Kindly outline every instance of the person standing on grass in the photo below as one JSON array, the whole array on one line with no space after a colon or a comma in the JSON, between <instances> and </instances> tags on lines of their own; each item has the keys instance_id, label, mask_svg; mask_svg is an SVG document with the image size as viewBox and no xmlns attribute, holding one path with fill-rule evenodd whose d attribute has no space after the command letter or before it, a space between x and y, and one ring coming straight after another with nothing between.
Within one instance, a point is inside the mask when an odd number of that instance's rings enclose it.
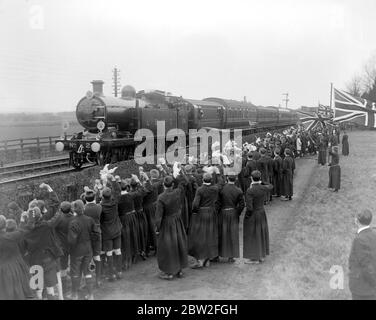
<instances>
[{"instance_id":1,"label":"person standing on grass","mask_svg":"<svg viewBox=\"0 0 376 320\"><path fill-rule=\"evenodd\" d=\"M349 155L349 147L348 136L345 130L344 133L344 134L342 138L342 155L347 156Z\"/></svg>"},{"instance_id":2,"label":"person standing on grass","mask_svg":"<svg viewBox=\"0 0 376 320\"><path fill-rule=\"evenodd\" d=\"M319 134L318 152L318 164L324 166L326 162L326 156L327 146L326 141L322 134L320 132Z\"/></svg>"},{"instance_id":3,"label":"person standing on grass","mask_svg":"<svg viewBox=\"0 0 376 320\"><path fill-rule=\"evenodd\" d=\"M352 294L352 300L376 300L376 231L372 228L370 226L372 219L372 214L370 210L365 210L357 214L355 222L358 228L357 233L353 241L349 258L349 287Z\"/></svg>"},{"instance_id":4,"label":"person standing on grass","mask_svg":"<svg viewBox=\"0 0 376 320\"><path fill-rule=\"evenodd\" d=\"M329 155L330 155L332 160L329 164L330 168L329 169L329 181L328 188L334 189L334 192L338 192L340 188L341 178L341 169L339 163L339 161L338 146L336 146L332 147L333 151L329 151Z\"/></svg>"},{"instance_id":5,"label":"person standing on grass","mask_svg":"<svg viewBox=\"0 0 376 320\"><path fill-rule=\"evenodd\" d=\"M177 188L173 189L173 179L170 175L164 178L163 184L165 189L163 193L158 196L156 208L156 227L158 238L158 247L157 254L158 266L161 271L160 278L163 279L170 280L175 276L179 278L183 276L182 270L188 265L187 236L181 214L182 210L182 206L181 195L184 189L180 183Z\"/></svg>"},{"instance_id":6,"label":"person standing on grass","mask_svg":"<svg viewBox=\"0 0 376 320\"><path fill-rule=\"evenodd\" d=\"M274 150L273 169L273 193L276 197L280 197L283 189L282 186L282 168L283 160L280 155L280 150L281 149L277 148Z\"/></svg>"},{"instance_id":7,"label":"person standing on grass","mask_svg":"<svg viewBox=\"0 0 376 320\"><path fill-rule=\"evenodd\" d=\"M247 190L245 198L246 206L246 211L243 224L243 256L246 260L245 263L253 264L257 264L264 261L265 257L269 254L269 236L267 218L265 213L264 204L265 195L273 189L273 186L269 184L262 184L260 172L256 170L251 173L251 180L252 180L250 188Z\"/></svg>"},{"instance_id":8,"label":"person standing on grass","mask_svg":"<svg viewBox=\"0 0 376 320\"><path fill-rule=\"evenodd\" d=\"M293 178L295 167L295 162L292 156L292 152L289 148L285 148L285 156L283 160L282 161L282 190L281 194L285 197L281 199L284 201L288 200L292 200L293 192Z\"/></svg>"}]
</instances>

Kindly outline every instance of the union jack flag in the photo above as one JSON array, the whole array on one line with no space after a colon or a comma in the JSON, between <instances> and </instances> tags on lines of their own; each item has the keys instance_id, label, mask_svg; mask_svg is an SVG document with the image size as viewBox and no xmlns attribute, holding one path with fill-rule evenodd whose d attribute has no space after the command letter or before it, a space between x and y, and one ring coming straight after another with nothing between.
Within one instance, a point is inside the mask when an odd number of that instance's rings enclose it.
<instances>
[{"instance_id":1,"label":"union jack flag","mask_svg":"<svg viewBox=\"0 0 376 320\"><path fill-rule=\"evenodd\" d=\"M370 128L376 128L376 103L367 100L359 97L354 96L344 91L334 89L334 116L333 121L339 123L347 121L355 122L363 126Z\"/></svg>"},{"instance_id":2,"label":"union jack flag","mask_svg":"<svg viewBox=\"0 0 376 320\"><path fill-rule=\"evenodd\" d=\"M334 115L334 111L329 107L331 106L327 106L320 104L319 103L318 109L318 113L325 117L333 117Z\"/></svg>"},{"instance_id":3,"label":"union jack flag","mask_svg":"<svg viewBox=\"0 0 376 320\"><path fill-rule=\"evenodd\" d=\"M315 128L320 125L323 128L325 128L327 124L333 119L329 116L323 116L320 112L316 112L312 114L299 110L296 111L300 114L300 121L303 125L305 129L305 131L309 131Z\"/></svg>"}]
</instances>

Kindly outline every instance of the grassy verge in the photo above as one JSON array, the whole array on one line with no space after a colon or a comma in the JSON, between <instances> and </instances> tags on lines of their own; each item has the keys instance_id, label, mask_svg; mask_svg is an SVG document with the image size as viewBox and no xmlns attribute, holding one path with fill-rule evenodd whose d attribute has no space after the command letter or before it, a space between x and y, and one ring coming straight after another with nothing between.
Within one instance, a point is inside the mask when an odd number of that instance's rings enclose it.
<instances>
[{"instance_id":1,"label":"grassy verge","mask_svg":"<svg viewBox=\"0 0 376 320\"><path fill-rule=\"evenodd\" d=\"M328 166L315 168L316 172L297 212L295 225L288 233L279 258L265 283L269 298L276 299L347 299L351 298L348 286L348 258L352 240L356 231L354 220L355 214L366 207L374 211L374 220L376 220L376 200L374 196L376 189L376 164L373 158L376 153L375 132L361 131L350 133L350 157L340 157L340 163L342 171L342 182L341 189L338 194L330 192L327 188L328 178ZM337 266L344 271L344 289L333 290L330 286L330 281L334 274L329 271L333 266Z\"/></svg>"}]
</instances>

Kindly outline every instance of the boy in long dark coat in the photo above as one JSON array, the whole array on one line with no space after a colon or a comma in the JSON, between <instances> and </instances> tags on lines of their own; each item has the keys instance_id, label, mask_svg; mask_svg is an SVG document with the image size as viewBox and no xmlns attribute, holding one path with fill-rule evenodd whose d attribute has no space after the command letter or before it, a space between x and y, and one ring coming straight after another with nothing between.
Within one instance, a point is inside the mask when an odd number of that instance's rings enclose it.
<instances>
[{"instance_id":1,"label":"boy in long dark coat","mask_svg":"<svg viewBox=\"0 0 376 320\"><path fill-rule=\"evenodd\" d=\"M261 179L263 183L268 184L270 183L269 178L270 159L267 155L267 151L265 148L261 148L260 150L260 154L261 156L257 163L257 170L261 172ZM265 204L267 204L269 202L270 198L270 194L268 193L267 192L265 199Z\"/></svg>"},{"instance_id":2,"label":"boy in long dark coat","mask_svg":"<svg viewBox=\"0 0 376 320\"><path fill-rule=\"evenodd\" d=\"M188 244L189 254L195 258L198 262L192 267L196 268L200 268L211 265L210 264L209 260L218 256L218 222L216 208L218 197L219 189L217 185L212 185L212 175L209 173L205 173L203 177L203 184L197 191L193 204L193 212L188 237Z\"/></svg>"},{"instance_id":3,"label":"boy in long dark coat","mask_svg":"<svg viewBox=\"0 0 376 320\"><path fill-rule=\"evenodd\" d=\"M234 173L229 173L227 183L220 191L218 204L220 209L219 218L219 256L227 258L230 263L234 263L234 258L239 258L239 218L245 206L244 201L243 193L241 189L235 186L236 176Z\"/></svg>"},{"instance_id":4,"label":"boy in long dark coat","mask_svg":"<svg viewBox=\"0 0 376 320\"><path fill-rule=\"evenodd\" d=\"M85 197L86 203L85 205L84 214L92 218L96 224L100 233L98 236L101 239L95 243L96 246L93 249L93 258L96 268L95 270L96 274L96 286L100 288L102 273L104 268L103 268L105 257L102 251L102 236L100 226L100 221L102 210L102 206L98 203L96 203L96 193L92 190L85 190Z\"/></svg>"},{"instance_id":5,"label":"boy in long dark coat","mask_svg":"<svg viewBox=\"0 0 376 320\"><path fill-rule=\"evenodd\" d=\"M136 212L137 223L138 227L138 244L139 254L144 261L146 258L146 252L148 240L148 221L142 206L142 200L147 193L143 191L139 192L142 188L140 181L132 178L130 183L131 187L131 192L134 196L133 197L134 208Z\"/></svg>"},{"instance_id":6,"label":"boy in long dark coat","mask_svg":"<svg viewBox=\"0 0 376 320\"><path fill-rule=\"evenodd\" d=\"M273 193L276 197L280 197L281 196L282 186L282 165L283 161L280 155L280 150L281 149L277 148L273 151L275 156L273 160L273 183L274 181L273 188Z\"/></svg>"},{"instance_id":7,"label":"boy in long dark coat","mask_svg":"<svg viewBox=\"0 0 376 320\"><path fill-rule=\"evenodd\" d=\"M24 300L33 296L30 284L30 270L22 257L20 250L20 243L32 227L34 222L33 213L34 210L30 210L21 217L20 218L20 227L12 232L6 231L6 216L0 215L0 300Z\"/></svg>"},{"instance_id":8,"label":"boy in long dark coat","mask_svg":"<svg viewBox=\"0 0 376 320\"><path fill-rule=\"evenodd\" d=\"M89 267L93 257L93 249L98 241L100 241L100 232L98 226L91 217L84 215L84 204L82 200L76 200L73 204L73 210L76 215L69 224L68 241L71 247L70 255L71 259L72 290L72 300L78 300L78 291L82 277L84 275L86 287L88 291L87 300L94 300L93 291L93 284L94 286L92 275Z\"/></svg>"},{"instance_id":9,"label":"boy in long dark coat","mask_svg":"<svg viewBox=\"0 0 376 320\"><path fill-rule=\"evenodd\" d=\"M263 186L261 179L261 173L258 171L253 171L251 175L252 181L250 188L247 190L245 198L246 204L246 213L244 218L243 235L243 256L246 260L246 263L261 263L269 253L269 236L267 219L264 207L264 198L266 194L272 190L273 186L269 184Z\"/></svg>"},{"instance_id":10,"label":"boy in long dark coat","mask_svg":"<svg viewBox=\"0 0 376 320\"><path fill-rule=\"evenodd\" d=\"M69 226L70 223L74 217L71 207L71 202L63 201L60 206L60 214L61 216L58 223L55 228L55 231L61 248L64 254L59 258L60 266L60 270L62 286L63 294L66 295L67 291L68 283L67 279L69 263L70 247L68 240L68 236Z\"/></svg>"},{"instance_id":11,"label":"boy in long dark coat","mask_svg":"<svg viewBox=\"0 0 376 320\"><path fill-rule=\"evenodd\" d=\"M149 192L144 196L143 201L143 209L147 218L148 226L148 240L146 252L148 256L150 251L157 251L157 239L155 231L156 226L155 217L156 203L158 196L158 192L163 181L159 177L159 171L153 168L150 172L150 185Z\"/></svg>"},{"instance_id":12,"label":"boy in long dark coat","mask_svg":"<svg viewBox=\"0 0 376 320\"><path fill-rule=\"evenodd\" d=\"M173 189L173 178L169 176L164 178L164 185L165 191L158 197L156 209L158 242L158 249L157 254L158 266L161 271L160 278L169 280L176 276L180 278L183 276L182 270L188 265L187 238L183 221L181 217L181 211L182 207L181 198L182 189L180 184L177 189Z\"/></svg>"},{"instance_id":13,"label":"boy in long dark coat","mask_svg":"<svg viewBox=\"0 0 376 320\"><path fill-rule=\"evenodd\" d=\"M349 147L348 136L345 131L343 136L342 139L342 155L347 156L349 155Z\"/></svg>"},{"instance_id":14,"label":"boy in long dark coat","mask_svg":"<svg viewBox=\"0 0 376 320\"><path fill-rule=\"evenodd\" d=\"M122 266L121 243L121 228L122 228L118 212L118 201L120 193L120 187L113 177L112 178L112 189L106 186L103 190L101 203L102 211L100 219L102 235L102 250L105 252L107 260L108 275L108 280L113 281L113 280L122 278Z\"/></svg>"},{"instance_id":15,"label":"boy in long dark coat","mask_svg":"<svg viewBox=\"0 0 376 320\"><path fill-rule=\"evenodd\" d=\"M326 139L321 135L319 139L318 148L318 153L319 151L318 158L318 164L325 165L326 161L327 150L327 146Z\"/></svg>"},{"instance_id":16,"label":"boy in long dark coat","mask_svg":"<svg viewBox=\"0 0 376 320\"><path fill-rule=\"evenodd\" d=\"M249 188L251 181L251 172L257 170L257 161L253 158L254 154L254 152L250 151L247 156L247 160L248 158L244 172L245 186L245 193L248 188Z\"/></svg>"},{"instance_id":17,"label":"boy in long dark coat","mask_svg":"<svg viewBox=\"0 0 376 320\"><path fill-rule=\"evenodd\" d=\"M293 175L295 168L295 162L293 158L292 157L290 149L286 148L285 151L285 157L282 162L282 195L285 197L281 199L284 200L292 200L293 192Z\"/></svg>"},{"instance_id":18,"label":"boy in long dark coat","mask_svg":"<svg viewBox=\"0 0 376 320\"><path fill-rule=\"evenodd\" d=\"M38 207L33 207L35 214L35 226L25 237L24 244L27 254L27 258L30 265L37 265L42 266L44 273L44 287L46 288L48 300L49 299L55 300L55 294L54 287L58 282L57 274L59 271L58 259L64 254L60 246L54 229L61 219L61 215L57 212L52 219L47 221L43 219L43 216ZM42 290L38 289L37 294L39 299L42 299Z\"/></svg>"},{"instance_id":19,"label":"boy in long dark coat","mask_svg":"<svg viewBox=\"0 0 376 320\"><path fill-rule=\"evenodd\" d=\"M185 168L186 175L188 180L186 188L186 196L188 208L188 229L190 224L192 213L192 206L195 195L198 188L198 185L197 180L193 172L193 166L189 165L188 164Z\"/></svg>"},{"instance_id":20,"label":"boy in long dark coat","mask_svg":"<svg viewBox=\"0 0 376 320\"><path fill-rule=\"evenodd\" d=\"M138 222L134 205L134 198L139 195L143 195L141 190L131 191L130 186L127 181L121 181L121 195L118 206L119 214L122 225L122 244L123 264L123 268L127 269L133 261L134 263L139 252L139 238L138 231L139 229Z\"/></svg>"},{"instance_id":21,"label":"boy in long dark coat","mask_svg":"<svg viewBox=\"0 0 376 320\"><path fill-rule=\"evenodd\" d=\"M340 188L341 178L341 169L339 163L338 147L334 145L333 150L334 151L329 151L332 160L331 160L329 171L329 181L328 188L330 188L334 189L334 192L338 192Z\"/></svg>"}]
</instances>

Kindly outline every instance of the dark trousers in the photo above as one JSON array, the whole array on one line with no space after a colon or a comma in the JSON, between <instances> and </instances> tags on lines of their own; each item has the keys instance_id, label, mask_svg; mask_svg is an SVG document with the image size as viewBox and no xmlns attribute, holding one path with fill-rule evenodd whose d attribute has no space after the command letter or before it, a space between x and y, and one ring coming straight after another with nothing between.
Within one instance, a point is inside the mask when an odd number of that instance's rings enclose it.
<instances>
[{"instance_id":1,"label":"dark trousers","mask_svg":"<svg viewBox=\"0 0 376 320\"><path fill-rule=\"evenodd\" d=\"M91 273L89 268L92 257L91 255L85 255L87 256L73 257L71 255L71 266L70 264L71 270L71 274L72 276L81 278L82 274L85 276L90 275Z\"/></svg>"}]
</instances>

